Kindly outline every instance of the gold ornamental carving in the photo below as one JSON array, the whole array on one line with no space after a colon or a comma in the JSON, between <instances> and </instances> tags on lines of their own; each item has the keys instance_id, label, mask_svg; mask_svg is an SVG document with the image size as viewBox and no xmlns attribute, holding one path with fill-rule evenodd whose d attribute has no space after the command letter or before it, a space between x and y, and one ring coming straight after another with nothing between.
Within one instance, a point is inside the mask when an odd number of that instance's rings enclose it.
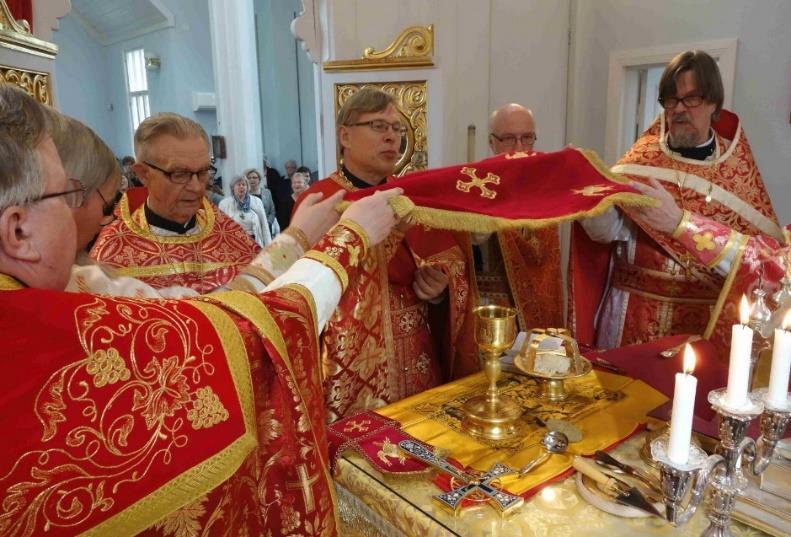
<instances>
[{"instance_id":1,"label":"gold ornamental carving","mask_svg":"<svg viewBox=\"0 0 791 537\"><path fill-rule=\"evenodd\" d=\"M395 99L398 110L407 129L399 151L401 155L396 164L395 174L400 176L413 171L427 168L427 111L428 97L426 81L400 81L396 82L378 82L344 83L335 84L335 116L347 99L363 88L369 87L378 89L392 95ZM340 166L340 153L339 147L336 154L338 166Z\"/></svg>"},{"instance_id":2,"label":"gold ornamental carving","mask_svg":"<svg viewBox=\"0 0 791 537\"><path fill-rule=\"evenodd\" d=\"M16 68L0 65L0 80L14 85L19 87L36 99L40 103L48 105L52 105L52 97L50 79L50 75L47 73Z\"/></svg>"},{"instance_id":3,"label":"gold ornamental carving","mask_svg":"<svg viewBox=\"0 0 791 537\"><path fill-rule=\"evenodd\" d=\"M0 0L0 47L11 49L49 58L54 58L58 50L57 45L37 38L33 36L26 21L20 22L14 19L5 1L6 0Z\"/></svg>"},{"instance_id":4,"label":"gold ornamental carving","mask_svg":"<svg viewBox=\"0 0 791 537\"><path fill-rule=\"evenodd\" d=\"M333 71L400 69L433 66L434 30L433 24L426 27L414 26L406 29L389 45L384 50L377 52L372 46L365 49L360 59L326 61L322 64L325 71Z\"/></svg>"}]
</instances>

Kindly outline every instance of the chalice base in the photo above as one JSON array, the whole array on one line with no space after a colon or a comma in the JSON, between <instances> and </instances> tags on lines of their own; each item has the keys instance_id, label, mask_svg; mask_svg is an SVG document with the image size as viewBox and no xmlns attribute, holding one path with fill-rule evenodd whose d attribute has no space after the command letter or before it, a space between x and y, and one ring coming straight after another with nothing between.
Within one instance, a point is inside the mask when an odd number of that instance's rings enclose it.
<instances>
[{"instance_id":1,"label":"chalice base","mask_svg":"<svg viewBox=\"0 0 791 537\"><path fill-rule=\"evenodd\" d=\"M512 398L505 396L499 396L493 400L485 395L479 395L468 400L463 406L465 417L462 421L462 428L470 434L492 440L502 440L512 438L520 431L517 423L523 412L521 406Z\"/></svg>"}]
</instances>

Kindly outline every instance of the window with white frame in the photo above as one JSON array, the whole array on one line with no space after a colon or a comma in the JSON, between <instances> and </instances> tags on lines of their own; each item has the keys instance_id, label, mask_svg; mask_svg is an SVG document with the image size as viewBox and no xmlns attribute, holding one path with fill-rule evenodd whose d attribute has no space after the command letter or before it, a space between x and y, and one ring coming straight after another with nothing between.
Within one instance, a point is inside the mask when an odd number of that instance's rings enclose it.
<instances>
[{"instance_id":1,"label":"window with white frame","mask_svg":"<svg viewBox=\"0 0 791 537\"><path fill-rule=\"evenodd\" d=\"M130 50L125 53L125 63L131 127L133 135L140 123L150 115L150 111L148 91L147 75L145 67L145 60L144 51L141 47L140 49Z\"/></svg>"}]
</instances>

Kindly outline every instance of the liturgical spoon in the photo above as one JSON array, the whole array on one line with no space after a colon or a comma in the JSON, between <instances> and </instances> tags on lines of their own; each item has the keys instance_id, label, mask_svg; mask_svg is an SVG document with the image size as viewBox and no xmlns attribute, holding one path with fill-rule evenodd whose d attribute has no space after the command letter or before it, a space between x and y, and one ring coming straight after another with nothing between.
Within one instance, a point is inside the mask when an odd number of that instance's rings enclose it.
<instances>
[{"instance_id":1,"label":"liturgical spoon","mask_svg":"<svg viewBox=\"0 0 791 537\"><path fill-rule=\"evenodd\" d=\"M569 441L567 435L559 431L553 430L546 433L540 442L546 451L538 457L529 462L519 470L519 476L521 477L536 467L546 462L552 454L561 453L565 452L568 447Z\"/></svg>"}]
</instances>

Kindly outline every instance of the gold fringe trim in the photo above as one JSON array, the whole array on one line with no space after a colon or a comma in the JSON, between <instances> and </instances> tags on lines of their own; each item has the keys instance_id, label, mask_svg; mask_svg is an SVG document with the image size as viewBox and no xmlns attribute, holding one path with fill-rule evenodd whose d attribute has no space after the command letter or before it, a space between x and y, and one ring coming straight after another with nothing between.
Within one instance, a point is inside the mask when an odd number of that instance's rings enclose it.
<instances>
[{"instance_id":1,"label":"gold fringe trim","mask_svg":"<svg viewBox=\"0 0 791 537\"><path fill-rule=\"evenodd\" d=\"M747 236L742 235L738 240L737 246L738 250L732 262L731 269L724 283L717 301L712 312L710 319L703 336L706 339L710 339L723 308L741 264L748 238Z\"/></svg>"}]
</instances>

